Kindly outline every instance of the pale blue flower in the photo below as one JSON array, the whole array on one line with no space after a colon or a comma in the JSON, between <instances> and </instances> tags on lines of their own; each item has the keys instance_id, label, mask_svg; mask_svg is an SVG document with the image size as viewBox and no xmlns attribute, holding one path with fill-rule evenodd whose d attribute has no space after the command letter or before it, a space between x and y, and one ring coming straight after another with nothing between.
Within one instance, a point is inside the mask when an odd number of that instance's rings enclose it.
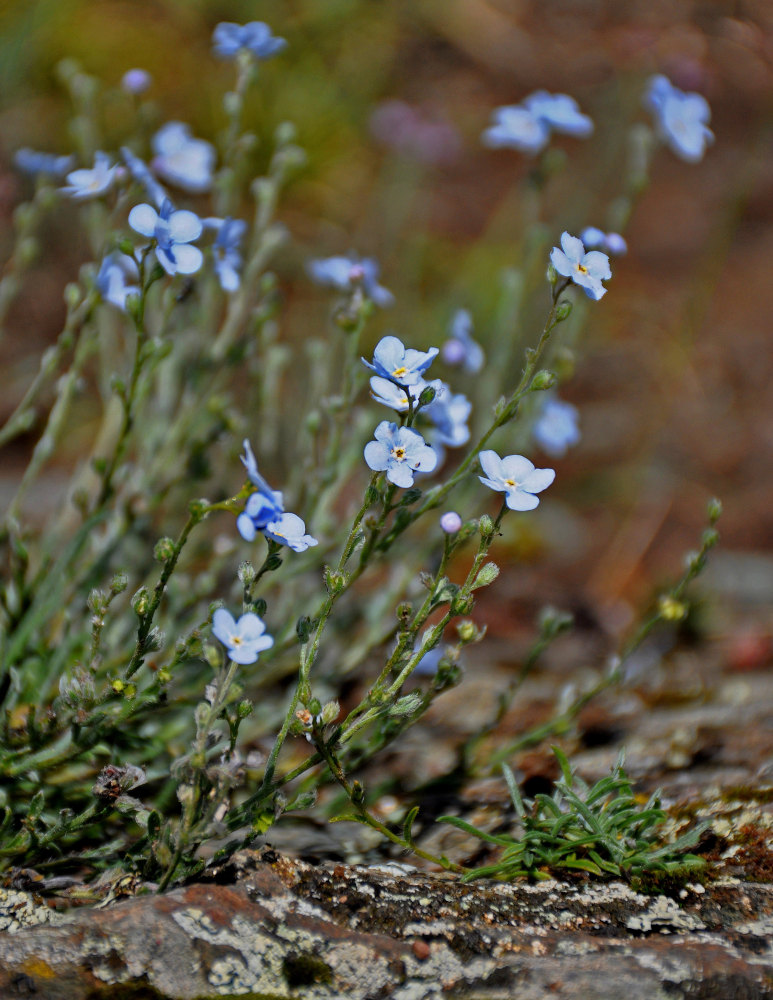
<instances>
[{"instance_id":1,"label":"pale blue flower","mask_svg":"<svg viewBox=\"0 0 773 1000\"><path fill-rule=\"evenodd\" d=\"M163 179L187 192L199 193L208 191L212 184L212 175L216 154L214 148L208 141L191 137L189 126L181 122L173 121L164 125L153 137L152 145L155 156L152 162L152 167Z\"/></svg>"},{"instance_id":2,"label":"pale blue flower","mask_svg":"<svg viewBox=\"0 0 773 1000\"><path fill-rule=\"evenodd\" d=\"M192 212L185 210L174 210L172 204L167 199L158 212L151 205L143 204L134 207L129 214L129 225L137 232L156 241L155 254L160 264L169 275L194 273L199 270L203 261L203 255L197 247L193 247L188 244L199 237L202 231L202 221Z\"/></svg>"},{"instance_id":3,"label":"pale blue flower","mask_svg":"<svg viewBox=\"0 0 773 1000\"><path fill-rule=\"evenodd\" d=\"M627 244L623 236L615 232L606 233L597 227L586 227L579 235L586 249L595 249L604 251L615 256L620 256L627 253Z\"/></svg>"},{"instance_id":4,"label":"pale blue flower","mask_svg":"<svg viewBox=\"0 0 773 1000\"><path fill-rule=\"evenodd\" d=\"M127 71L123 76L121 82L121 86L124 91L132 95L137 96L147 91L151 85L152 79L149 73L145 70L141 68L134 68Z\"/></svg>"},{"instance_id":5,"label":"pale blue flower","mask_svg":"<svg viewBox=\"0 0 773 1000\"><path fill-rule=\"evenodd\" d=\"M25 173L33 175L42 174L55 178L61 178L71 170L75 163L74 155L59 155L36 151L26 147L18 150L14 153L13 161L16 167Z\"/></svg>"},{"instance_id":6,"label":"pale blue flower","mask_svg":"<svg viewBox=\"0 0 773 1000\"><path fill-rule=\"evenodd\" d=\"M527 108L514 105L497 108L492 114L493 124L482 133L482 143L489 148L510 148L532 155L539 153L548 143L550 136L550 127Z\"/></svg>"},{"instance_id":7,"label":"pale blue flower","mask_svg":"<svg viewBox=\"0 0 773 1000\"><path fill-rule=\"evenodd\" d=\"M215 223L217 227L217 236L212 248L214 257L214 267L221 286L225 292L234 292L239 289L241 281L240 271L242 264L242 258L239 248L248 225L243 220L230 218L222 220L214 219L205 220L205 225Z\"/></svg>"},{"instance_id":8,"label":"pale blue flower","mask_svg":"<svg viewBox=\"0 0 773 1000\"><path fill-rule=\"evenodd\" d=\"M485 359L483 350L479 344L472 339L472 318L470 312L465 309L458 309L452 318L449 331L449 337L444 343L441 349L442 359L448 364L453 366L460 365L467 372L475 374L482 368Z\"/></svg>"},{"instance_id":9,"label":"pale blue flower","mask_svg":"<svg viewBox=\"0 0 773 1000\"><path fill-rule=\"evenodd\" d=\"M544 490L554 481L555 471L551 469L536 469L531 461L520 455L512 455L501 458L492 449L480 453L479 458L481 467L486 476L479 476L481 482L493 490L505 493L508 508L518 511L527 511L537 507L539 500L535 494Z\"/></svg>"},{"instance_id":10,"label":"pale blue flower","mask_svg":"<svg viewBox=\"0 0 773 1000\"><path fill-rule=\"evenodd\" d=\"M139 295L140 289L138 284L131 284L126 282L137 282L140 277L135 259L118 251L114 251L106 256L102 262L96 280L97 287L103 300L124 311L126 310L126 300L129 295Z\"/></svg>"},{"instance_id":11,"label":"pale blue flower","mask_svg":"<svg viewBox=\"0 0 773 1000\"><path fill-rule=\"evenodd\" d=\"M213 47L215 54L222 58L233 59L241 49L247 49L257 60L266 60L284 49L287 43L284 38L273 36L270 27L263 22L255 21L242 25L231 22L222 22L217 25L213 34Z\"/></svg>"},{"instance_id":12,"label":"pale blue flower","mask_svg":"<svg viewBox=\"0 0 773 1000\"><path fill-rule=\"evenodd\" d=\"M470 434L467 424L472 407L471 403L464 394L453 394L448 386L441 383L442 391L438 392L432 402L421 411L431 420L437 430L437 439L440 444L454 448L462 446L469 440Z\"/></svg>"},{"instance_id":13,"label":"pale blue flower","mask_svg":"<svg viewBox=\"0 0 773 1000\"><path fill-rule=\"evenodd\" d=\"M244 665L251 664L257 661L259 654L273 646L273 638L265 634L265 624L257 615L251 612L244 614L237 621L225 608L218 608L213 615L212 628L213 635L226 646L230 659L236 663Z\"/></svg>"},{"instance_id":14,"label":"pale blue flower","mask_svg":"<svg viewBox=\"0 0 773 1000\"><path fill-rule=\"evenodd\" d=\"M247 500L244 510L237 518L237 530L246 541L252 541L259 532L273 540L289 547L294 551L300 552L318 544L316 539L306 533L304 521L296 515L284 511L282 492L273 490L259 472L249 441L245 439L243 443L245 453L241 458L250 481L257 489Z\"/></svg>"},{"instance_id":15,"label":"pale blue flower","mask_svg":"<svg viewBox=\"0 0 773 1000\"><path fill-rule=\"evenodd\" d=\"M578 409L568 402L552 398L546 398L533 428L534 438L538 445L548 454L554 457L560 457L564 455L568 448L578 443L581 435L578 426Z\"/></svg>"},{"instance_id":16,"label":"pale blue flower","mask_svg":"<svg viewBox=\"0 0 773 1000\"><path fill-rule=\"evenodd\" d=\"M441 529L448 534L456 534L461 528L463 523L459 514L453 511L448 511L441 516L440 521Z\"/></svg>"},{"instance_id":17,"label":"pale blue flower","mask_svg":"<svg viewBox=\"0 0 773 1000\"><path fill-rule=\"evenodd\" d=\"M591 118L580 111L576 101L570 96L563 94L552 94L540 89L524 99L523 104L539 121L553 130L562 133L581 138L589 136L595 130Z\"/></svg>"},{"instance_id":18,"label":"pale blue flower","mask_svg":"<svg viewBox=\"0 0 773 1000\"><path fill-rule=\"evenodd\" d=\"M442 381L438 379L427 382L422 379L412 385L404 387L380 376L372 376L370 380L371 393L374 400L395 410L400 413L407 412L409 408L408 393L415 409L419 402L419 398L426 388L432 388L437 395L443 392L444 387Z\"/></svg>"},{"instance_id":19,"label":"pale blue flower","mask_svg":"<svg viewBox=\"0 0 773 1000\"><path fill-rule=\"evenodd\" d=\"M703 158L706 147L714 141L714 135L708 126L711 115L708 103L702 95L695 93L686 93L674 86L664 75L657 75L650 79L643 103L653 113L659 135L677 156L688 162L698 162Z\"/></svg>"},{"instance_id":20,"label":"pale blue flower","mask_svg":"<svg viewBox=\"0 0 773 1000\"><path fill-rule=\"evenodd\" d=\"M263 530L265 536L290 548L294 551L300 553L311 547L315 546L319 543L314 537L307 533L304 521L298 516L292 513L284 512L276 519L269 522Z\"/></svg>"},{"instance_id":21,"label":"pale blue flower","mask_svg":"<svg viewBox=\"0 0 773 1000\"><path fill-rule=\"evenodd\" d=\"M132 178L143 187L146 193L155 204L158 210L169 197L167 192L151 173L147 165L127 147L121 147L121 153Z\"/></svg>"},{"instance_id":22,"label":"pale blue flower","mask_svg":"<svg viewBox=\"0 0 773 1000\"><path fill-rule=\"evenodd\" d=\"M415 472L431 472L437 465L437 456L434 450L427 444L419 433L407 427L400 427L388 421L382 421L375 430L374 439L365 446L364 455L367 464L373 471L385 471L388 480L398 487L405 488L412 486Z\"/></svg>"},{"instance_id":23,"label":"pale blue flower","mask_svg":"<svg viewBox=\"0 0 773 1000\"><path fill-rule=\"evenodd\" d=\"M117 165L111 163L109 156L99 150L95 155L94 167L89 169L83 168L67 173L66 180L70 183L59 190L63 193L77 200L86 200L98 197L107 192L114 183L117 169Z\"/></svg>"},{"instance_id":24,"label":"pale blue flower","mask_svg":"<svg viewBox=\"0 0 773 1000\"><path fill-rule=\"evenodd\" d=\"M362 358L363 363L380 376L404 386L410 386L422 381L423 374L438 353L438 349L434 347L425 352L405 347L397 337L391 335L382 338L376 346L372 363Z\"/></svg>"},{"instance_id":25,"label":"pale blue flower","mask_svg":"<svg viewBox=\"0 0 773 1000\"><path fill-rule=\"evenodd\" d=\"M327 258L313 259L307 262L307 271L312 280L319 284L334 287L342 291L351 292L359 282L365 295L379 307L384 308L391 306L394 301L394 296L390 291L378 283L380 268L377 262L370 258L359 259L355 254L347 256L335 256Z\"/></svg>"},{"instance_id":26,"label":"pale blue flower","mask_svg":"<svg viewBox=\"0 0 773 1000\"><path fill-rule=\"evenodd\" d=\"M533 155L542 151L550 139L551 130L577 137L586 137L592 133L594 127L591 119L580 111L575 100L566 94L551 94L545 91L538 91L526 97L520 105L513 105L497 108L493 113L493 124L481 135L484 145L494 148L508 147Z\"/></svg>"},{"instance_id":27,"label":"pale blue flower","mask_svg":"<svg viewBox=\"0 0 773 1000\"><path fill-rule=\"evenodd\" d=\"M582 287L587 296L595 300L601 299L607 290L602 285L602 280L612 277L607 255L596 250L586 253L581 239L564 232L561 238L561 249L554 247L550 255L551 264L560 275L571 278L572 281Z\"/></svg>"}]
</instances>

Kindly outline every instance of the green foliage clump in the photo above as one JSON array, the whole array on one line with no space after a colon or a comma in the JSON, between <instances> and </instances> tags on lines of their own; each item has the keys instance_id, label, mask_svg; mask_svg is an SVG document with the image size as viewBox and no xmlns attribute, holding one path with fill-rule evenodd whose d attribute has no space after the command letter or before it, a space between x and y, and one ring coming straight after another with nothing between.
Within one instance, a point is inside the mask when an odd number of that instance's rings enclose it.
<instances>
[{"instance_id":1,"label":"green foliage clump","mask_svg":"<svg viewBox=\"0 0 773 1000\"><path fill-rule=\"evenodd\" d=\"M566 756L559 748L552 747L563 773L552 795L540 794L524 802L512 772L506 765L502 767L522 832L520 837L485 833L457 817L444 816L439 819L505 850L495 863L467 871L463 880L485 877L506 881L522 878L542 880L552 877L556 871L568 869L586 871L598 876L609 875L625 877L650 872L674 873L702 867L705 863L700 857L684 852L696 844L704 827L695 827L671 843L661 843L658 831L668 816L660 804L660 792L656 791L643 807L639 806L632 786L624 771L622 752L609 775L589 786L572 771Z\"/></svg>"}]
</instances>

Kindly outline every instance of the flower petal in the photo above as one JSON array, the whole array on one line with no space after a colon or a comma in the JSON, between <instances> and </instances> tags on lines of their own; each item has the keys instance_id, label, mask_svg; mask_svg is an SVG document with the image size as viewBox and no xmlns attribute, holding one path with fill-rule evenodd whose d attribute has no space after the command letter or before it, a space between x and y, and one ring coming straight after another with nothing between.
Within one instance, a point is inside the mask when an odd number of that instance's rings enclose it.
<instances>
[{"instance_id":1,"label":"flower petal","mask_svg":"<svg viewBox=\"0 0 773 1000\"><path fill-rule=\"evenodd\" d=\"M201 268L203 261L203 254L198 248L187 244L174 244L174 252L176 263L176 272L183 274L192 274L196 272Z\"/></svg>"},{"instance_id":2,"label":"flower petal","mask_svg":"<svg viewBox=\"0 0 773 1000\"><path fill-rule=\"evenodd\" d=\"M171 214L169 220L169 233L172 240L176 243L187 243L198 238L201 234L202 230L202 222L196 214L187 210L178 210Z\"/></svg>"},{"instance_id":3,"label":"flower petal","mask_svg":"<svg viewBox=\"0 0 773 1000\"><path fill-rule=\"evenodd\" d=\"M150 204L141 204L134 207L129 214L128 221L132 229L144 236L149 237L154 237L155 227L159 218L157 211Z\"/></svg>"}]
</instances>

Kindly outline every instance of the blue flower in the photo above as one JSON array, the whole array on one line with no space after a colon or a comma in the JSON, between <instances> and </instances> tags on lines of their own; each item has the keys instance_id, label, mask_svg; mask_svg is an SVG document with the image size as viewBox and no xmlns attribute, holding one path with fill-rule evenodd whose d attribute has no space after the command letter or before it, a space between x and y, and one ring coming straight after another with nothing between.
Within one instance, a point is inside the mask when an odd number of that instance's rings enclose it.
<instances>
[{"instance_id":1,"label":"blue flower","mask_svg":"<svg viewBox=\"0 0 773 1000\"><path fill-rule=\"evenodd\" d=\"M245 453L241 458L247 472L248 480L258 489L248 499L243 512L237 517L237 530L246 541L252 541L259 532L279 543L287 546L297 552L301 552L317 544L317 540L305 533L305 524L301 518L294 514L284 512L282 492L273 491L267 482L260 474L249 441L245 439L243 443Z\"/></svg>"},{"instance_id":2,"label":"blue flower","mask_svg":"<svg viewBox=\"0 0 773 1000\"><path fill-rule=\"evenodd\" d=\"M482 143L490 148L510 148L533 155L541 151L548 143L550 136L550 127L527 108L515 105L496 108L492 114L493 124L482 133Z\"/></svg>"},{"instance_id":3,"label":"blue flower","mask_svg":"<svg viewBox=\"0 0 773 1000\"><path fill-rule=\"evenodd\" d=\"M121 147L121 153L132 178L143 187L146 193L155 204L156 208L160 208L169 197L166 191L151 173L147 165L127 147Z\"/></svg>"},{"instance_id":4,"label":"blue flower","mask_svg":"<svg viewBox=\"0 0 773 1000\"><path fill-rule=\"evenodd\" d=\"M245 665L256 662L261 652L271 647L274 642L273 638L265 634L265 624L257 615L251 612L244 614L236 621L226 609L220 608L213 614L212 634L226 646L230 659L236 663Z\"/></svg>"},{"instance_id":5,"label":"blue flower","mask_svg":"<svg viewBox=\"0 0 773 1000\"><path fill-rule=\"evenodd\" d=\"M227 292L234 292L238 290L241 282L240 271L242 264L242 259L239 247L247 227L246 221L229 217L223 220L217 219L204 219L204 225L210 227L214 225L217 229L217 235L213 245L214 265L222 289Z\"/></svg>"},{"instance_id":6,"label":"blue flower","mask_svg":"<svg viewBox=\"0 0 773 1000\"><path fill-rule=\"evenodd\" d=\"M452 394L448 386L441 382L441 391L437 392L432 402L421 411L430 419L437 429L437 438L440 444L450 447L460 447L469 441L470 433L467 424L472 407L471 403L464 394Z\"/></svg>"},{"instance_id":7,"label":"blue flower","mask_svg":"<svg viewBox=\"0 0 773 1000\"><path fill-rule=\"evenodd\" d=\"M571 278L572 281L582 287L587 296L595 300L600 300L607 291L601 284L602 280L610 278L611 272L607 255L598 251L586 252L581 240L564 231L561 238L561 249L554 247L551 252L550 259L553 266L560 275Z\"/></svg>"},{"instance_id":8,"label":"blue flower","mask_svg":"<svg viewBox=\"0 0 773 1000\"><path fill-rule=\"evenodd\" d=\"M581 435L578 426L578 410L570 403L556 399L547 398L533 427L534 439L545 452L554 457L560 457L564 455L568 448L578 443Z\"/></svg>"},{"instance_id":9,"label":"blue flower","mask_svg":"<svg viewBox=\"0 0 773 1000\"><path fill-rule=\"evenodd\" d=\"M166 200L158 212L151 205L143 204L134 207L129 214L129 224L134 230L142 235L156 240L155 253L160 264L169 275L195 273L201 267L203 256L199 248L187 245L199 237L202 231L202 221L192 212L185 210L174 211L171 201Z\"/></svg>"},{"instance_id":10,"label":"blue flower","mask_svg":"<svg viewBox=\"0 0 773 1000\"><path fill-rule=\"evenodd\" d=\"M96 152L94 167L90 169L78 169L67 174L66 179L69 183L60 189L63 193L77 200L85 200L98 197L106 192L114 183L117 165L111 164L108 155L102 152Z\"/></svg>"},{"instance_id":11,"label":"blue flower","mask_svg":"<svg viewBox=\"0 0 773 1000\"><path fill-rule=\"evenodd\" d=\"M365 295L378 306L382 308L391 306L395 298L389 290L378 284L380 268L377 262L370 258L359 259L353 254L348 256L335 256L328 258L307 261L307 271L312 280L319 284L334 287L346 292L352 292L359 282Z\"/></svg>"},{"instance_id":12,"label":"blue flower","mask_svg":"<svg viewBox=\"0 0 773 1000\"><path fill-rule=\"evenodd\" d=\"M602 250L615 256L620 256L627 253L627 244L623 236L615 232L606 233L596 227L586 227L580 234L580 238L586 248Z\"/></svg>"},{"instance_id":13,"label":"blue flower","mask_svg":"<svg viewBox=\"0 0 773 1000\"><path fill-rule=\"evenodd\" d=\"M419 433L407 427L400 427L388 421L382 421L375 430L374 439L365 446L364 455L367 464L373 471L385 471L388 480L398 487L406 488L412 486L415 471L430 472L436 467L437 459L435 451L427 444Z\"/></svg>"},{"instance_id":14,"label":"blue flower","mask_svg":"<svg viewBox=\"0 0 773 1000\"><path fill-rule=\"evenodd\" d=\"M125 312L127 296L140 294L139 284L127 284L127 281L137 281L139 276L137 265L133 258L118 251L114 251L106 256L102 262L96 280L97 287L103 300Z\"/></svg>"},{"instance_id":15,"label":"blue flower","mask_svg":"<svg viewBox=\"0 0 773 1000\"><path fill-rule=\"evenodd\" d=\"M512 148L522 152L534 155L538 153L548 144L552 130L578 137L585 137L591 134L594 128L592 120L580 111L575 100L566 94L551 94L545 91L537 91L525 98L521 105L513 105L497 108L493 113L493 125L484 131L482 138L483 144L493 148Z\"/></svg>"},{"instance_id":16,"label":"blue flower","mask_svg":"<svg viewBox=\"0 0 773 1000\"><path fill-rule=\"evenodd\" d=\"M405 412L409 409L408 398L409 393L415 408L424 389L431 388L438 394L442 392L444 387L442 381L438 379L427 382L422 379L410 386L402 387L387 379L379 376L371 376L370 381L371 393L374 400L401 413Z\"/></svg>"},{"instance_id":17,"label":"blue flower","mask_svg":"<svg viewBox=\"0 0 773 1000\"><path fill-rule=\"evenodd\" d=\"M458 309L455 313L450 323L449 337L444 343L441 350L441 356L446 363L453 366L461 365L464 370L472 374L477 373L482 367L485 359L483 350L479 344L472 339L472 317L468 310Z\"/></svg>"},{"instance_id":18,"label":"blue flower","mask_svg":"<svg viewBox=\"0 0 773 1000\"><path fill-rule=\"evenodd\" d=\"M155 155L151 166L163 179L187 192L198 193L208 191L212 183L212 175L215 159L215 148L208 142L191 136L189 126L180 122L173 121L164 125L153 137L152 144Z\"/></svg>"},{"instance_id":19,"label":"blue flower","mask_svg":"<svg viewBox=\"0 0 773 1000\"><path fill-rule=\"evenodd\" d=\"M62 156L36 151L25 147L15 152L13 160L16 167L26 173L35 175L42 174L55 178L61 178L71 170L75 162L73 155Z\"/></svg>"},{"instance_id":20,"label":"blue flower","mask_svg":"<svg viewBox=\"0 0 773 1000\"><path fill-rule=\"evenodd\" d=\"M423 374L430 365L435 356L439 353L437 348L431 347L427 353L405 347L397 337L387 336L380 340L375 349L372 363L361 359L366 366L382 377L403 386L411 386L422 380Z\"/></svg>"},{"instance_id":21,"label":"blue flower","mask_svg":"<svg viewBox=\"0 0 773 1000\"><path fill-rule=\"evenodd\" d=\"M523 104L538 120L552 130L580 138L588 137L594 130L593 121L580 111L576 101L570 96L563 94L552 94L540 89L524 99Z\"/></svg>"},{"instance_id":22,"label":"blue flower","mask_svg":"<svg viewBox=\"0 0 773 1000\"><path fill-rule=\"evenodd\" d=\"M147 91L151 85L152 79L150 75L146 70L139 68L133 68L124 73L121 82L121 86L124 91L132 95L138 96Z\"/></svg>"},{"instance_id":23,"label":"blue flower","mask_svg":"<svg viewBox=\"0 0 773 1000\"><path fill-rule=\"evenodd\" d=\"M220 58L233 59L241 49L247 49L257 60L266 60L284 49L288 42L283 38L273 36L268 25L262 22L255 21L242 25L231 22L222 22L217 25L213 34L213 50Z\"/></svg>"},{"instance_id":24,"label":"blue flower","mask_svg":"<svg viewBox=\"0 0 773 1000\"><path fill-rule=\"evenodd\" d=\"M266 537L287 546L296 552L300 553L311 547L315 546L319 543L314 537L306 533L305 523L300 517L292 513L286 512L267 524L263 531Z\"/></svg>"},{"instance_id":25,"label":"blue flower","mask_svg":"<svg viewBox=\"0 0 773 1000\"><path fill-rule=\"evenodd\" d=\"M479 458L481 467L486 476L479 476L481 482L493 490L505 493L508 508L518 511L532 510L538 506L539 500L534 494L541 492L554 481L555 473L553 469L536 469L531 461L520 455L511 455L501 459L492 449L480 453Z\"/></svg>"},{"instance_id":26,"label":"blue flower","mask_svg":"<svg viewBox=\"0 0 773 1000\"><path fill-rule=\"evenodd\" d=\"M659 134L675 154L687 162L697 162L702 159L707 145L713 142L714 136L708 125L711 115L709 105L702 95L695 93L686 93L677 88L663 75L657 75L650 79L643 103L653 114Z\"/></svg>"}]
</instances>

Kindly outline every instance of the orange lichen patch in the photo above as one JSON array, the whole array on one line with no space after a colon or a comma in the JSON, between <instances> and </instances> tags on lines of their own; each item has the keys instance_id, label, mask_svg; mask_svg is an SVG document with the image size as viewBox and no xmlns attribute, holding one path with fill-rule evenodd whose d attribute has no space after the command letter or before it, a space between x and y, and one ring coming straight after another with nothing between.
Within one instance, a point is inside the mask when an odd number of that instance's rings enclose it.
<instances>
[{"instance_id":1,"label":"orange lichen patch","mask_svg":"<svg viewBox=\"0 0 773 1000\"><path fill-rule=\"evenodd\" d=\"M58 975L53 968L44 960L37 957L30 957L22 964L22 971L34 979L52 979Z\"/></svg>"}]
</instances>

